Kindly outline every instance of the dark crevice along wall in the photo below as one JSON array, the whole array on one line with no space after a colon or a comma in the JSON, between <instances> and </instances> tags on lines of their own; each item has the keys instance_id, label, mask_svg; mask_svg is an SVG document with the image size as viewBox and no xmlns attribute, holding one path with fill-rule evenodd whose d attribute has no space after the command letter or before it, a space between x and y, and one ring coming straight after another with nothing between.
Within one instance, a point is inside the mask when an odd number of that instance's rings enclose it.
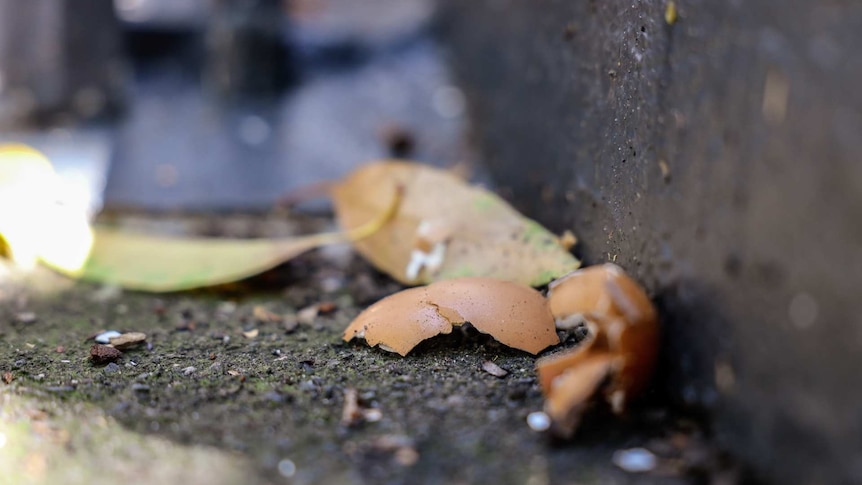
<instances>
[{"instance_id":1,"label":"dark crevice along wall","mask_svg":"<svg viewBox=\"0 0 862 485\"><path fill-rule=\"evenodd\" d=\"M661 305L664 318L665 361L658 383L676 402L709 410L718 439L766 480L778 484L862 484L862 204L862 2L782 0L678 1L678 22L665 22L666 1L444 0L440 26L454 65L469 99L478 150L504 192L520 210L557 230L574 229L579 238L579 251L589 264L613 260L643 282Z\"/></svg>"}]
</instances>

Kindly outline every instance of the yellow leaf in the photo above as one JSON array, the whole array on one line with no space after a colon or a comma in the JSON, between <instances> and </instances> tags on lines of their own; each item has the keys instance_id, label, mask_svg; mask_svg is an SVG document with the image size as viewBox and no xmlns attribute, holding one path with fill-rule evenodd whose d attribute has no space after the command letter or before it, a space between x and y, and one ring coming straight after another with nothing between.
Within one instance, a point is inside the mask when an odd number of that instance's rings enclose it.
<instances>
[{"instance_id":1,"label":"yellow leaf","mask_svg":"<svg viewBox=\"0 0 862 485\"><path fill-rule=\"evenodd\" d=\"M0 254L8 257L23 267L30 267L40 260L51 260L57 266L73 270L80 267L87 255L92 239L85 209L70 196L70 186L59 177L48 159L38 151L28 146L19 144L2 144L0 148Z\"/></svg>"},{"instance_id":2,"label":"yellow leaf","mask_svg":"<svg viewBox=\"0 0 862 485\"><path fill-rule=\"evenodd\" d=\"M378 268L405 284L420 284L466 276L483 276L540 286L579 267L580 262L564 249L557 237L535 222L523 216L494 193L467 184L451 173L424 165L400 161L379 161L361 167L332 188L332 195L337 215L343 227L352 228L385 209L393 187L403 187L403 197L396 216L373 235L354 243L357 250Z\"/></svg>"},{"instance_id":3,"label":"yellow leaf","mask_svg":"<svg viewBox=\"0 0 862 485\"><path fill-rule=\"evenodd\" d=\"M368 236L385 224L396 212L400 199L400 191L386 190L389 202L363 224L351 231L271 239L169 238L96 227L92 249L86 262L80 270L72 271L54 268L73 277L117 285L128 289L155 292L179 291L240 280L272 268L308 250L325 245L346 242Z\"/></svg>"}]
</instances>

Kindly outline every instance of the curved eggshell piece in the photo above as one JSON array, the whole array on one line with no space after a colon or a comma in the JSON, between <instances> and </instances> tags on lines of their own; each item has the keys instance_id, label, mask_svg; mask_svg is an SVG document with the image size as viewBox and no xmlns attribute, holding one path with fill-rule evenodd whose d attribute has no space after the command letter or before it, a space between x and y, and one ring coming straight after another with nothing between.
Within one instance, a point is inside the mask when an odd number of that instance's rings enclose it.
<instances>
[{"instance_id":1,"label":"curved eggshell piece","mask_svg":"<svg viewBox=\"0 0 862 485\"><path fill-rule=\"evenodd\" d=\"M555 378L551 384L552 391L547 396L544 408L546 413L551 419L554 433L562 437L570 437L579 424L581 416L587 406L602 384L612 372L615 359L613 355L606 353L590 353L574 367L570 368Z\"/></svg>"},{"instance_id":2,"label":"curved eggshell piece","mask_svg":"<svg viewBox=\"0 0 862 485\"><path fill-rule=\"evenodd\" d=\"M583 394L589 392L593 395L602 394L615 412L623 412L628 400L648 386L658 353L659 331L657 312L645 291L618 266L610 264L586 268L573 272L550 285L548 294L549 306L558 324L580 320L586 321L590 329L588 338L574 349L538 360L537 365L539 380L547 400L546 411L554 423L554 431L565 436L572 434L585 405Z\"/></svg>"},{"instance_id":3,"label":"curved eggshell piece","mask_svg":"<svg viewBox=\"0 0 862 485\"><path fill-rule=\"evenodd\" d=\"M391 295L375 303L359 314L346 329L343 335L343 340L348 341L356 337L364 338L370 346L380 345L403 356L424 340L440 334L447 334L452 332L452 323L441 315L428 300L426 287L408 289Z\"/></svg>"},{"instance_id":4,"label":"curved eggshell piece","mask_svg":"<svg viewBox=\"0 0 862 485\"><path fill-rule=\"evenodd\" d=\"M559 344L559 338L556 332L553 317L543 296L537 291L527 286L503 280L480 277L468 277L437 282L427 287L429 301L438 306L441 313L453 312L482 332L490 335L498 341L508 346L536 354L549 346Z\"/></svg>"},{"instance_id":5,"label":"curved eggshell piece","mask_svg":"<svg viewBox=\"0 0 862 485\"><path fill-rule=\"evenodd\" d=\"M577 366L587 359L598 349L606 349L606 343L604 340L603 335L598 333L591 324L587 324L591 326L590 331L584 339L574 348L543 357L537 360L536 365L536 369L538 380L543 393L550 396L552 389L552 384L556 378L568 370Z\"/></svg>"},{"instance_id":6,"label":"curved eggshell piece","mask_svg":"<svg viewBox=\"0 0 862 485\"><path fill-rule=\"evenodd\" d=\"M586 320L592 320L617 314L617 309L608 290L608 284L613 281L622 270L612 263L598 266L593 266L572 272L550 283L547 297L550 310L557 321L561 321L581 314Z\"/></svg>"},{"instance_id":7,"label":"curved eggshell piece","mask_svg":"<svg viewBox=\"0 0 862 485\"><path fill-rule=\"evenodd\" d=\"M554 282L549 289L548 300L551 311L557 321L563 321L578 315L595 324L598 330L606 336L609 350L626 355L622 375L624 381L646 381L651 372L657 352L659 337L657 312L645 291L618 266L609 263L576 271ZM632 373L631 379L626 375Z\"/></svg>"}]
</instances>

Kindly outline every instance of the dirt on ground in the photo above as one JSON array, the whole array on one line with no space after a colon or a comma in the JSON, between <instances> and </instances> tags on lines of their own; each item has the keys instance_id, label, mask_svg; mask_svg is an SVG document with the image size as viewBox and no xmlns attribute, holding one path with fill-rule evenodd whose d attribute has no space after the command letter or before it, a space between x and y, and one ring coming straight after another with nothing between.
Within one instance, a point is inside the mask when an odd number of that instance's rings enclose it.
<instances>
[{"instance_id":1,"label":"dirt on ground","mask_svg":"<svg viewBox=\"0 0 862 485\"><path fill-rule=\"evenodd\" d=\"M115 288L66 281L46 271L0 283L0 443L1 483L340 483L663 484L736 484L738 476L709 442L702 425L668 410L658 399L650 397L623 420L600 410L591 411L574 440L561 443L528 428L526 417L543 406L534 370L535 356L505 347L469 327L425 342L404 358L361 342L342 343L342 329L368 304L401 288L355 255L324 250L311 253L250 281L211 290L164 295L121 292ZM93 336L104 330L146 333L146 343L110 363L97 365L90 357ZM614 463L615 452L645 446L658 459L650 472L627 473ZM488 360L508 372L500 378L482 369ZM576 345L579 332L561 333L565 346Z\"/></svg>"}]
</instances>

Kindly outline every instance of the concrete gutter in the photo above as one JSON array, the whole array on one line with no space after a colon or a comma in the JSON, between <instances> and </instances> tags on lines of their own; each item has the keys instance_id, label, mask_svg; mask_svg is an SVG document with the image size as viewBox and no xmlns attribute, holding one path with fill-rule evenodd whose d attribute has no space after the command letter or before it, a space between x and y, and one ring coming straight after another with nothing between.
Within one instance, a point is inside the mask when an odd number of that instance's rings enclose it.
<instances>
[{"instance_id":1,"label":"concrete gutter","mask_svg":"<svg viewBox=\"0 0 862 485\"><path fill-rule=\"evenodd\" d=\"M677 403L710 411L718 438L761 476L775 483L862 483L862 392L856 376L862 360L862 301L857 297L862 281L862 94L857 86L862 74L862 5L854 2L679 1L676 23L666 22L666 1L558 1L490 0L465 2L449 0L443 33L469 98L479 147L491 171L520 210L557 230L575 229L586 262L616 261L645 283L661 304L665 318L665 363L658 384Z\"/></svg>"}]
</instances>

